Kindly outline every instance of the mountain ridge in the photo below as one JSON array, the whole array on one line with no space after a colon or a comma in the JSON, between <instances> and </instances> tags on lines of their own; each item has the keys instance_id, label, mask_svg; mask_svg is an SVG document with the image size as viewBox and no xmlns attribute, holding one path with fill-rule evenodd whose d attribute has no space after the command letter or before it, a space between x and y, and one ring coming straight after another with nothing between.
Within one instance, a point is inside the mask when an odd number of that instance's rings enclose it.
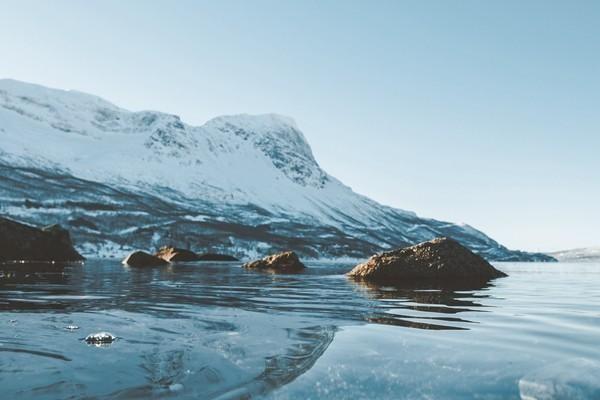
<instances>
[{"instance_id":1,"label":"mountain ridge","mask_svg":"<svg viewBox=\"0 0 600 400\"><path fill-rule=\"evenodd\" d=\"M570 249L546 253L547 254L561 262L595 262L600 261L600 246L593 246L591 247L586 247Z\"/></svg>"},{"instance_id":2,"label":"mountain ridge","mask_svg":"<svg viewBox=\"0 0 600 400\"><path fill-rule=\"evenodd\" d=\"M128 111L94 95L45 87L11 80L0 80L0 166L2 213L34 223L61 222L71 227L75 240L86 254L102 254L109 247L122 252L134 247L146 248L175 241L185 245L221 250L233 249L238 256L257 256L274 250L291 248L306 256L340 257L369 255L375 252L412 244L438 236L450 236L489 259L502 260L553 260L546 255L509 250L478 230L469 226L418 217L415 213L383 205L355 192L320 167L305 137L293 119L275 114L222 116L211 119L201 126L188 125L175 115L153 111ZM155 209L144 207L144 203L157 205ZM72 221L87 221L80 226Z\"/></svg>"}]
</instances>

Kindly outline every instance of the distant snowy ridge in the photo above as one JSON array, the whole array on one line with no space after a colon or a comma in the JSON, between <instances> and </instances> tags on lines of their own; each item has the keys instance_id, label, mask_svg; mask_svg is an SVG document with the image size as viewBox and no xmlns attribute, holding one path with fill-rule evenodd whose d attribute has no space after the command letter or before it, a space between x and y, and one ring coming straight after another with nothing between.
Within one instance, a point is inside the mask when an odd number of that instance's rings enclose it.
<instances>
[{"instance_id":1,"label":"distant snowy ridge","mask_svg":"<svg viewBox=\"0 0 600 400\"><path fill-rule=\"evenodd\" d=\"M600 262L600 246L597 247L581 248L552 252L547 254L551 256L562 262Z\"/></svg>"},{"instance_id":2,"label":"distant snowy ridge","mask_svg":"<svg viewBox=\"0 0 600 400\"><path fill-rule=\"evenodd\" d=\"M382 250L412 244L438 236L450 236L492 260L551 260L547 256L508 250L481 232L469 226L420 218L414 213L385 206L356 193L320 168L305 137L292 119L277 114L221 116L199 127L186 124L177 116L153 111L130 112L97 97L79 92L58 90L12 80L0 80L0 212L33 223L63 223L72 230L76 243L87 253L104 255L136 247L149 248L168 243L234 252L238 255L258 255L279 249L290 248L312 257L361 257Z\"/></svg>"}]
</instances>

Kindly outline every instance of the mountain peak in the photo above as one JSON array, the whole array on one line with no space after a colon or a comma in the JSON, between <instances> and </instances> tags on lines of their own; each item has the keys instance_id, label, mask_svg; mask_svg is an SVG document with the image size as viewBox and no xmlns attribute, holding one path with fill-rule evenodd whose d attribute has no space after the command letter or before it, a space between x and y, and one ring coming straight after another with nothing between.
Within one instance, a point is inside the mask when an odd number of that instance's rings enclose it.
<instances>
[{"instance_id":1,"label":"mountain peak","mask_svg":"<svg viewBox=\"0 0 600 400\"><path fill-rule=\"evenodd\" d=\"M265 114L257 115L242 114L238 115L223 116L212 119L205 124L204 128L216 130L224 134L233 135L252 144L271 160L277 169L283 172L288 178L301 185L322 188L328 180L327 174L320 168L313 155L310 145L292 118L276 114Z\"/></svg>"}]
</instances>

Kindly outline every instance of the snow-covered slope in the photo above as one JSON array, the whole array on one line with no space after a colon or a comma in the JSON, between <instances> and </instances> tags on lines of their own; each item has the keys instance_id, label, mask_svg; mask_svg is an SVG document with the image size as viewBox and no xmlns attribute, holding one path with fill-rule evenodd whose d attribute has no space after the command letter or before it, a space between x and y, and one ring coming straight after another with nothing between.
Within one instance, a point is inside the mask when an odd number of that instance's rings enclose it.
<instances>
[{"instance_id":1,"label":"snow-covered slope","mask_svg":"<svg viewBox=\"0 0 600 400\"><path fill-rule=\"evenodd\" d=\"M600 246L598 247L580 248L547 253L551 256L562 262L600 262Z\"/></svg>"},{"instance_id":2,"label":"snow-covered slope","mask_svg":"<svg viewBox=\"0 0 600 400\"><path fill-rule=\"evenodd\" d=\"M0 190L1 212L34 223L64 223L70 226L82 250L87 252L124 251L133 246L147 248L170 242L195 248L235 252L239 255L256 255L283 248L292 248L311 256L362 256L384 249L411 244L442 235L451 236L491 259L550 259L542 255L510 251L472 227L419 218L413 213L384 206L356 193L320 168L305 138L293 120L279 115L242 115L218 117L199 127L187 125L177 116L153 111L129 112L97 97L79 92L58 90L11 80L0 80Z\"/></svg>"}]
</instances>

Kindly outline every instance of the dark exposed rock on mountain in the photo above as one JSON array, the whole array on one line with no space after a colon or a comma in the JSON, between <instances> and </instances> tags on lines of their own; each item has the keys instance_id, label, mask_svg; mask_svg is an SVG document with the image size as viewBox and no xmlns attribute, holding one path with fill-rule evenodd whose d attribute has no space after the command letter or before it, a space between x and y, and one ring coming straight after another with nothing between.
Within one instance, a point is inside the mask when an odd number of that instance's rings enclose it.
<instances>
[{"instance_id":1,"label":"dark exposed rock on mountain","mask_svg":"<svg viewBox=\"0 0 600 400\"><path fill-rule=\"evenodd\" d=\"M282 273L299 272L305 269L305 265L301 262L298 257L294 252L289 251L268 256L262 259L247 263L243 265L244 268L277 273Z\"/></svg>"},{"instance_id":2,"label":"dark exposed rock on mountain","mask_svg":"<svg viewBox=\"0 0 600 400\"><path fill-rule=\"evenodd\" d=\"M74 248L71 242L69 232L58 225L53 225L40 229L8 219L0 217L0 262L9 261L50 261L63 262L82 261L84 259Z\"/></svg>"},{"instance_id":3,"label":"dark exposed rock on mountain","mask_svg":"<svg viewBox=\"0 0 600 400\"><path fill-rule=\"evenodd\" d=\"M348 273L349 277L359 280L364 280L382 283L398 283L410 281L483 282L506 275L489 264L486 260L449 238L438 238L414 246L375 255L366 262L357 266Z\"/></svg>"},{"instance_id":4,"label":"dark exposed rock on mountain","mask_svg":"<svg viewBox=\"0 0 600 400\"><path fill-rule=\"evenodd\" d=\"M167 246L168 247L163 247L154 255L168 262L178 262L197 261L200 259L198 254L192 251L184 249Z\"/></svg>"},{"instance_id":5,"label":"dark exposed rock on mountain","mask_svg":"<svg viewBox=\"0 0 600 400\"><path fill-rule=\"evenodd\" d=\"M199 256L199 260L202 261L231 261L231 262L235 261L239 261L237 258L230 255L224 254L210 253L206 253Z\"/></svg>"},{"instance_id":6,"label":"dark exposed rock on mountain","mask_svg":"<svg viewBox=\"0 0 600 400\"><path fill-rule=\"evenodd\" d=\"M123 264L125 264L134 267L146 267L159 266L164 265L169 263L163 259L153 255L147 253L142 251L135 251L130 254L123 260Z\"/></svg>"}]
</instances>

